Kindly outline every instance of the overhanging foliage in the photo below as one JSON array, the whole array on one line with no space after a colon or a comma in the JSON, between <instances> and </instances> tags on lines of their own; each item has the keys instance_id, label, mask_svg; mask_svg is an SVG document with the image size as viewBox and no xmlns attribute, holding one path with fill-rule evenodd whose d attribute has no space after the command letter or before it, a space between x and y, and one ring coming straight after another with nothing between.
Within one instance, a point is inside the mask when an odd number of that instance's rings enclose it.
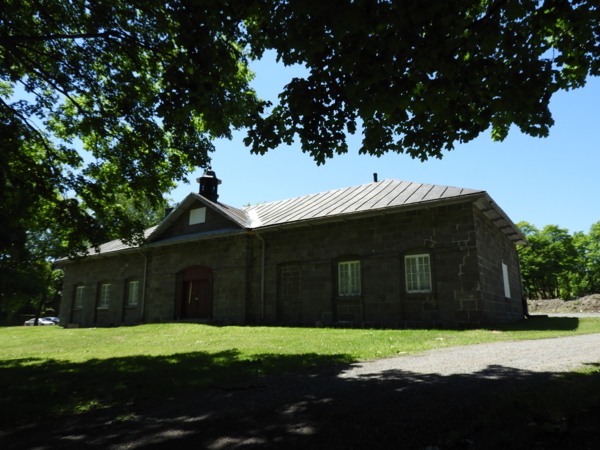
<instances>
[{"instance_id":1,"label":"overhanging foliage","mask_svg":"<svg viewBox=\"0 0 600 450\"><path fill-rule=\"evenodd\" d=\"M26 244L32 235L43 233L56 239L53 247L73 257L117 234L127 241L139 241L144 224L114 200L116 194L158 207L162 195L195 168L209 164L213 138L231 137L231 129L248 128L246 143L258 155L296 138L318 164L348 150L345 133L354 133L362 124L363 142L360 152L378 156L390 150L421 159L440 156L457 142L467 142L491 127L495 140L505 138L512 123L532 136L546 136L553 122L548 106L553 92L583 86L587 76L600 74L599 51L600 10L597 0L508 0L459 1L291 0L287 1L177 0L167 2L156 0L6 0L0 13L0 228L0 264L16 264L31 259ZM261 101L249 85L252 76L247 63L272 48L285 64L304 64L311 74L305 79L294 79L283 89L278 106ZM77 150L78 139L95 159L87 165ZM17 100L11 93L17 84L31 96Z\"/></svg>"}]
</instances>

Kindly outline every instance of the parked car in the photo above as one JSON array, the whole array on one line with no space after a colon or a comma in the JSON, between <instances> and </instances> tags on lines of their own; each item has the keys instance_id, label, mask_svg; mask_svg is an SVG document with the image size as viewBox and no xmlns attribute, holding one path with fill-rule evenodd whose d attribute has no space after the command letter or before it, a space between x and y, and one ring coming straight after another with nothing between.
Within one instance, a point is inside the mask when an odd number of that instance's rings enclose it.
<instances>
[{"instance_id":1,"label":"parked car","mask_svg":"<svg viewBox=\"0 0 600 450\"><path fill-rule=\"evenodd\" d=\"M60 319L57 317L44 317L45 320L49 320L53 322L54 324L58 325L60 323Z\"/></svg>"},{"instance_id":2,"label":"parked car","mask_svg":"<svg viewBox=\"0 0 600 450\"><path fill-rule=\"evenodd\" d=\"M39 318L38 321L38 326L43 326L56 325L53 321L46 318ZM24 326L34 326L35 320L35 318L28 320L24 322Z\"/></svg>"}]
</instances>

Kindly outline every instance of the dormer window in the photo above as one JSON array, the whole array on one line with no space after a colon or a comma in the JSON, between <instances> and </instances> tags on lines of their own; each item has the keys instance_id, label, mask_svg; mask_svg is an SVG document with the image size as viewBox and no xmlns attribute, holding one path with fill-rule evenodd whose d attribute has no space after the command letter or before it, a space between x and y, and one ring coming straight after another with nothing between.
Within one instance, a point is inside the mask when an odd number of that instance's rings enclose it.
<instances>
[{"instance_id":1,"label":"dormer window","mask_svg":"<svg viewBox=\"0 0 600 450\"><path fill-rule=\"evenodd\" d=\"M195 209L189 211L189 225L199 224L205 222L206 211L206 207L204 207Z\"/></svg>"}]
</instances>

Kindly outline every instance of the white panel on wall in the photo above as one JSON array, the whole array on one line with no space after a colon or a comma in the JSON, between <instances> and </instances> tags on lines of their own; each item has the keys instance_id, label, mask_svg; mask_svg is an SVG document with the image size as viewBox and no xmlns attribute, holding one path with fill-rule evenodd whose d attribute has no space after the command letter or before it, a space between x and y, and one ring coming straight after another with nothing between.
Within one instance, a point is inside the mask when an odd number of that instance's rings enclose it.
<instances>
[{"instance_id":1,"label":"white panel on wall","mask_svg":"<svg viewBox=\"0 0 600 450\"><path fill-rule=\"evenodd\" d=\"M199 224L200 223L205 223L206 207L201 207L203 208L199 208L191 210L190 211L189 221L189 225Z\"/></svg>"},{"instance_id":2,"label":"white panel on wall","mask_svg":"<svg viewBox=\"0 0 600 450\"><path fill-rule=\"evenodd\" d=\"M511 298L508 274L508 270L506 264L502 263L503 278L504 284L505 297L507 298Z\"/></svg>"}]
</instances>

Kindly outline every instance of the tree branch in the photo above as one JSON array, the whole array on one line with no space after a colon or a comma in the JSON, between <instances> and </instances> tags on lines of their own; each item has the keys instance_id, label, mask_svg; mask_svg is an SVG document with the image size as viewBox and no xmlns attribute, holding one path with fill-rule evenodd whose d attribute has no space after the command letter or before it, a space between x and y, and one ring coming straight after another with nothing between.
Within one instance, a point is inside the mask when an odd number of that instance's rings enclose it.
<instances>
[{"instance_id":1,"label":"tree branch","mask_svg":"<svg viewBox=\"0 0 600 450\"><path fill-rule=\"evenodd\" d=\"M84 116L88 116L88 112L74 99L70 95L68 87L60 86L53 82L54 77L44 71L42 67L36 68L35 62L33 61L25 54L22 51L18 50L22 57L26 59L30 64L29 69L36 74L39 78L43 80L63 95L76 106L77 110ZM79 94L84 94L86 93L76 88L75 89ZM16 57L23 62L22 58L18 56Z\"/></svg>"},{"instance_id":2,"label":"tree branch","mask_svg":"<svg viewBox=\"0 0 600 450\"><path fill-rule=\"evenodd\" d=\"M485 14L486 15L484 15L467 26L466 25L465 30L467 30L471 28L479 26L481 23L489 19L491 15L495 13L498 10L505 4L506 4L508 0L500 0L487 10Z\"/></svg>"},{"instance_id":3,"label":"tree branch","mask_svg":"<svg viewBox=\"0 0 600 450\"><path fill-rule=\"evenodd\" d=\"M119 37L119 33L111 31L100 33L92 33L70 34L56 34L41 36L18 35L8 36L0 36L0 45L12 45L23 42L34 42L58 40L71 39L77 39L79 38L84 39L101 38L113 36L114 37Z\"/></svg>"},{"instance_id":4,"label":"tree branch","mask_svg":"<svg viewBox=\"0 0 600 450\"><path fill-rule=\"evenodd\" d=\"M35 53L40 56L49 58L55 61L61 65L66 67L70 69L74 77L79 77L83 78L87 82L86 86L93 92L95 96L99 97L101 96L97 89L96 82L84 73L82 73L78 70L66 60L57 58L54 54L50 53L43 52L31 47L29 47L23 44L17 44L17 46L31 52ZM101 103L100 107L103 112Z\"/></svg>"},{"instance_id":5,"label":"tree branch","mask_svg":"<svg viewBox=\"0 0 600 450\"><path fill-rule=\"evenodd\" d=\"M22 115L19 111L12 107L12 105L8 104L1 98L0 99L1 104L10 111L21 120L23 124L37 135L42 145L43 145L47 152L48 158L55 155L53 150L48 144L47 138L43 134L41 131L30 123L28 118Z\"/></svg>"}]
</instances>

